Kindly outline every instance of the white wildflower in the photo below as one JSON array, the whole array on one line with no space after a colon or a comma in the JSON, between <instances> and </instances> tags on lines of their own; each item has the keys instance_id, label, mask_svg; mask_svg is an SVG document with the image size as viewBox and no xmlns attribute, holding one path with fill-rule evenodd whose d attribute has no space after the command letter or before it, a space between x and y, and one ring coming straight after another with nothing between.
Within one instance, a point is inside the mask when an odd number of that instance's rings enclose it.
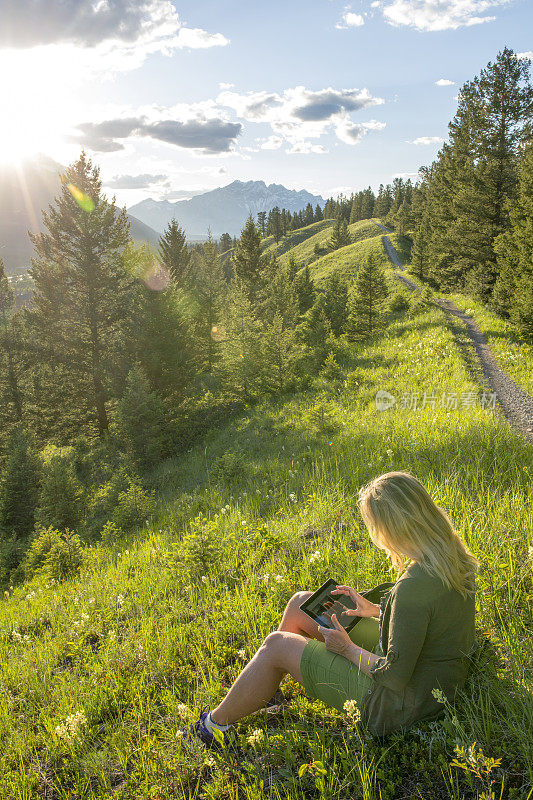
<instances>
[{"instance_id":1,"label":"white wildflower","mask_svg":"<svg viewBox=\"0 0 533 800\"><path fill-rule=\"evenodd\" d=\"M122 606L124 602L124 596L121 594L120 593L117 597L117 604L120 606Z\"/></svg>"},{"instance_id":2,"label":"white wildflower","mask_svg":"<svg viewBox=\"0 0 533 800\"><path fill-rule=\"evenodd\" d=\"M263 729L255 729L252 733L247 739L248 744L254 746L261 743L265 739L265 735Z\"/></svg>"},{"instance_id":3,"label":"white wildflower","mask_svg":"<svg viewBox=\"0 0 533 800\"><path fill-rule=\"evenodd\" d=\"M264 574L262 579L264 584L268 584L270 578L269 574Z\"/></svg>"},{"instance_id":4,"label":"white wildflower","mask_svg":"<svg viewBox=\"0 0 533 800\"><path fill-rule=\"evenodd\" d=\"M109 630L108 633L108 638L110 641L114 641L116 637L116 634L114 630Z\"/></svg>"},{"instance_id":5,"label":"white wildflower","mask_svg":"<svg viewBox=\"0 0 533 800\"><path fill-rule=\"evenodd\" d=\"M203 575L202 577L201 575L201 581L205 584L207 584L208 580L207 576Z\"/></svg>"},{"instance_id":6,"label":"white wildflower","mask_svg":"<svg viewBox=\"0 0 533 800\"><path fill-rule=\"evenodd\" d=\"M216 760L211 756L209 756L204 759L204 765L208 767L212 767L216 766Z\"/></svg>"},{"instance_id":7,"label":"white wildflower","mask_svg":"<svg viewBox=\"0 0 533 800\"><path fill-rule=\"evenodd\" d=\"M84 711L79 711L74 714L69 716L65 721L56 727L56 733L60 739L64 739L67 743L71 744L81 739L82 728L87 724L87 720Z\"/></svg>"},{"instance_id":8,"label":"white wildflower","mask_svg":"<svg viewBox=\"0 0 533 800\"><path fill-rule=\"evenodd\" d=\"M239 650L237 654L240 659L245 659L246 655L246 652L244 648L243 648Z\"/></svg>"},{"instance_id":9,"label":"white wildflower","mask_svg":"<svg viewBox=\"0 0 533 800\"><path fill-rule=\"evenodd\" d=\"M393 455L393 450L389 448L389 449L386 450L387 455L390 457Z\"/></svg>"},{"instance_id":10,"label":"white wildflower","mask_svg":"<svg viewBox=\"0 0 533 800\"><path fill-rule=\"evenodd\" d=\"M283 582L284 578L283 576L278 574L274 576L274 579L278 584Z\"/></svg>"},{"instance_id":11,"label":"white wildflower","mask_svg":"<svg viewBox=\"0 0 533 800\"><path fill-rule=\"evenodd\" d=\"M314 563L320 559L322 554L318 550L311 554L309 561L310 563Z\"/></svg>"},{"instance_id":12,"label":"white wildflower","mask_svg":"<svg viewBox=\"0 0 533 800\"><path fill-rule=\"evenodd\" d=\"M188 706L183 703L179 703L176 708L176 711L181 720L187 721L192 718L192 713Z\"/></svg>"},{"instance_id":13,"label":"white wildflower","mask_svg":"<svg viewBox=\"0 0 533 800\"><path fill-rule=\"evenodd\" d=\"M344 710L351 716L354 722L359 722L361 718L361 714L357 702L353 699L346 701L343 706Z\"/></svg>"},{"instance_id":14,"label":"white wildflower","mask_svg":"<svg viewBox=\"0 0 533 800\"><path fill-rule=\"evenodd\" d=\"M176 732L175 736L177 739L181 739L183 736L183 731L182 729L178 729Z\"/></svg>"},{"instance_id":15,"label":"white wildflower","mask_svg":"<svg viewBox=\"0 0 533 800\"><path fill-rule=\"evenodd\" d=\"M241 523L242 526L244 526L248 523L244 520L242 520Z\"/></svg>"},{"instance_id":16,"label":"white wildflower","mask_svg":"<svg viewBox=\"0 0 533 800\"><path fill-rule=\"evenodd\" d=\"M295 493L290 493L289 496L290 501L294 503L295 502L297 501L297 498Z\"/></svg>"}]
</instances>

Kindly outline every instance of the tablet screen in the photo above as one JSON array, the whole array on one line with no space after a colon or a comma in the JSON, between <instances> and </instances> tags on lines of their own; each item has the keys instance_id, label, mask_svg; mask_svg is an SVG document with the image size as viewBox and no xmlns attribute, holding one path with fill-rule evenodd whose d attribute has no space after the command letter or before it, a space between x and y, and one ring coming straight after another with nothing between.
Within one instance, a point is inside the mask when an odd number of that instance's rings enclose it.
<instances>
[{"instance_id":1,"label":"tablet screen","mask_svg":"<svg viewBox=\"0 0 533 800\"><path fill-rule=\"evenodd\" d=\"M335 613L338 621L341 626L348 630L361 618L346 614L346 610L351 610L356 608L356 603L347 595L332 595L331 591L335 589L338 584L334 581L331 578L299 607L320 625L329 628L334 628L331 618L331 614Z\"/></svg>"}]
</instances>

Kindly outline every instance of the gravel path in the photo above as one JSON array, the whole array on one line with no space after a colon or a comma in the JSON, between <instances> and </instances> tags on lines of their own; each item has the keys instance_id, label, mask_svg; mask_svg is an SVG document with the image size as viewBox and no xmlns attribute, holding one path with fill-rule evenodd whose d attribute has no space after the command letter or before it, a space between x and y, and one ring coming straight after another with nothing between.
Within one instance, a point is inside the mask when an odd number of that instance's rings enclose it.
<instances>
[{"instance_id":1,"label":"gravel path","mask_svg":"<svg viewBox=\"0 0 533 800\"><path fill-rule=\"evenodd\" d=\"M499 366L475 320L470 316L461 311L454 303L444 298L436 298L435 302L449 315L459 318L465 325L473 345L484 375L487 385L491 392L495 393L499 408L508 422L512 425L528 440L533 443L533 397L516 384L510 378ZM396 252L387 235L383 239L386 252L394 265L400 269L404 269ZM418 286L401 274L396 273L396 277L411 290L419 291ZM384 226L374 223L381 228L387 230Z\"/></svg>"}]
</instances>

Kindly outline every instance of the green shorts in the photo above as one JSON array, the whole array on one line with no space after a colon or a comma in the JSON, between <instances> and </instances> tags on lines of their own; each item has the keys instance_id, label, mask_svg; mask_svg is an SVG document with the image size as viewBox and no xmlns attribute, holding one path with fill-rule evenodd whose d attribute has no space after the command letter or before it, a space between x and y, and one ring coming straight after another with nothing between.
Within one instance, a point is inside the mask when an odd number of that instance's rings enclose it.
<instances>
[{"instance_id":1,"label":"green shorts","mask_svg":"<svg viewBox=\"0 0 533 800\"><path fill-rule=\"evenodd\" d=\"M303 651L300 666L304 687L309 698L320 700L327 705L342 711L345 701L353 698L360 705L364 696L373 683L372 678L360 670L357 665L343 656L328 651L324 643L312 638L306 645ZM379 640L379 621L373 618L362 618L349 634L352 641L366 650L381 656Z\"/></svg>"}]
</instances>

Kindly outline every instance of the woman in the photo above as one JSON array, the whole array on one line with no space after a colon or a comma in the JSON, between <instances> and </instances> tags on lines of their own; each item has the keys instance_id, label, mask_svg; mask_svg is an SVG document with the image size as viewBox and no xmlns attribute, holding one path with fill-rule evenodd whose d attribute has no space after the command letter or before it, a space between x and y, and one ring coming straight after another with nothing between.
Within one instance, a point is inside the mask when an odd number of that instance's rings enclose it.
<instances>
[{"instance_id":1,"label":"woman","mask_svg":"<svg viewBox=\"0 0 533 800\"><path fill-rule=\"evenodd\" d=\"M333 629L319 626L298 608L312 592L299 592L287 603L279 628L268 636L218 706L210 712L206 706L197 722L184 731L185 736L197 736L208 746L221 739L234 722L264 707L277 690L284 675L288 673L305 688L308 695L340 710L348 699L356 700L369 729L375 735L383 735L421 720L435 718L442 710L442 705L432 693L437 688L452 701L456 689L464 685L475 634L475 575L479 562L458 537L448 516L433 500L418 480L408 473L396 471L378 477L359 490L358 505L372 541L388 555L400 576L376 605L348 586L337 586L336 594L350 596L358 605L353 614L362 618L349 635L332 614Z\"/></svg>"}]
</instances>

